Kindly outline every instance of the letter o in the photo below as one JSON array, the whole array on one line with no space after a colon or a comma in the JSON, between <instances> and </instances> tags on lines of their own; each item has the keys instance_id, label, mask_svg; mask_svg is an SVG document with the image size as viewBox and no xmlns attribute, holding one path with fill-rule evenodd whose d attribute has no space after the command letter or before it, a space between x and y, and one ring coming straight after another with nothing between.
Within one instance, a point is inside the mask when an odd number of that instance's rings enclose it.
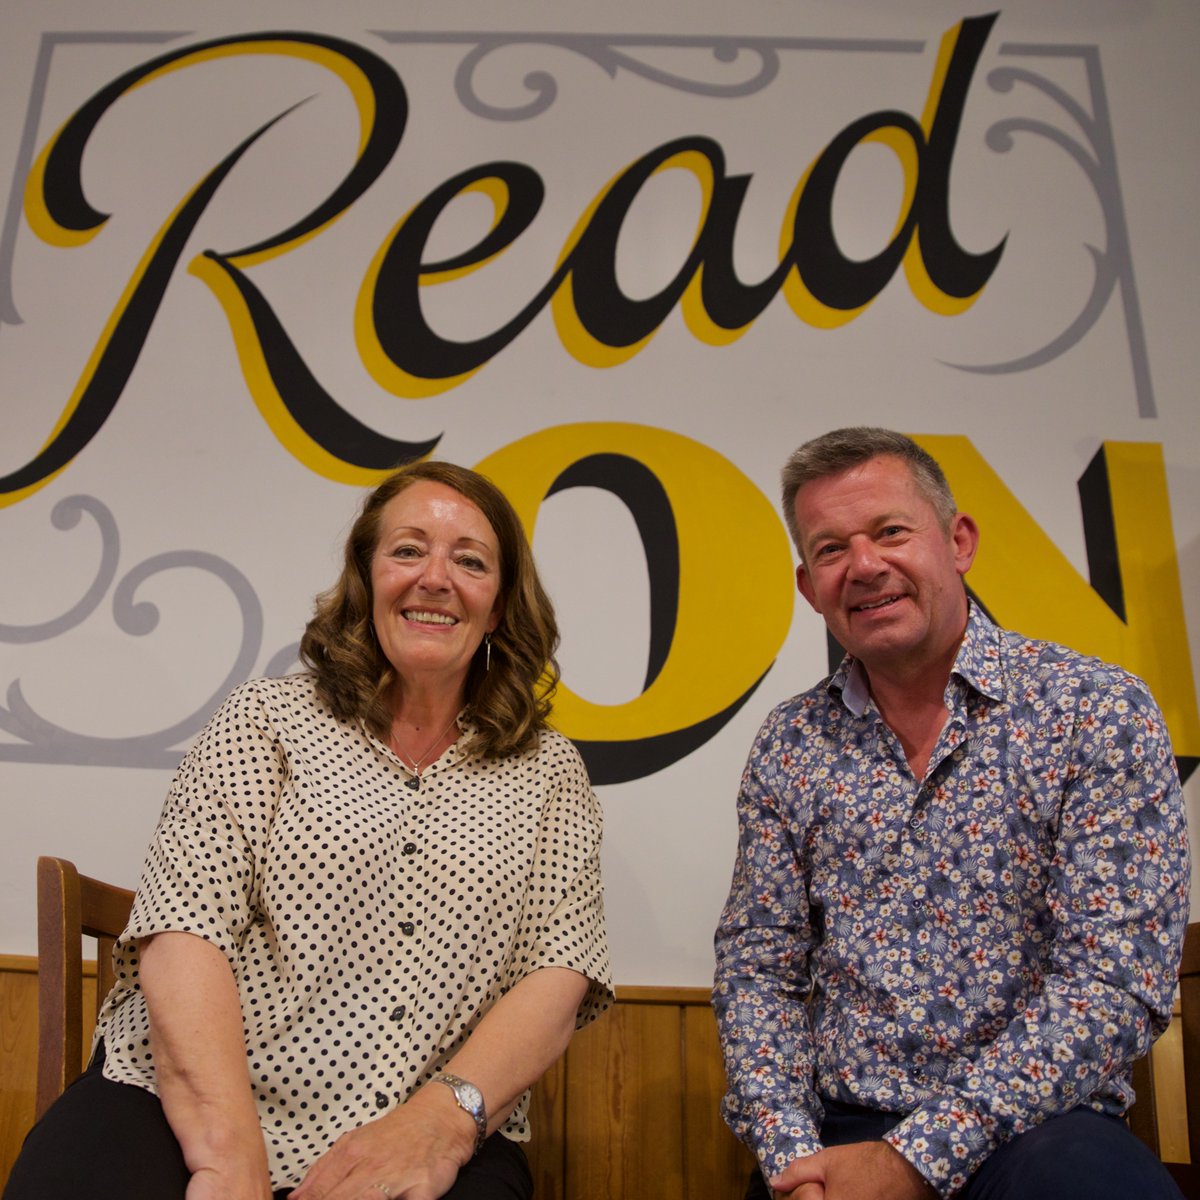
<instances>
[{"instance_id":1,"label":"letter o","mask_svg":"<svg viewBox=\"0 0 1200 1200\"><path fill-rule=\"evenodd\" d=\"M654 591L655 557L677 555L677 566L658 587L675 593L657 598L665 616L661 661L641 695L618 705L601 705L578 696L564 679L555 697L554 724L579 746L595 783L614 783L642 777L686 756L716 734L747 700L773 662L788 633L793 611L792 564L789 544L782 522L760 490L724 456L691 438L653 427L619 423L580 423L541 430L496 451L477 465L507 493L532 540L540 504L552 493L572 484L572 469L591 461L600 464L587 481L594 485L607 469L627 479L650 475L657 487L630 489L653 506L656 492L668 507L676 539L639 521ZM628 504L631 492L610 488Z\"/></svg>"}]
</instances>

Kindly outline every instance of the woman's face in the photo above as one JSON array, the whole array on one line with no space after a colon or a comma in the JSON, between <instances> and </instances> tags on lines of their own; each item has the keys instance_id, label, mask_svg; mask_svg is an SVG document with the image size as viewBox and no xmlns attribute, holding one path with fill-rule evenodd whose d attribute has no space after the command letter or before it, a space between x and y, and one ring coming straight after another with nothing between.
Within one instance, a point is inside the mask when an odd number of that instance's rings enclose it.
<instances>
[{"instance_id":1,"label":"woman's face","mask_svg":"<svg viewBox=\"0 0 1200 1200\"><path fill-rule=\"evenodd\" d=\"M393 497L380 513L379 536L371 566L374 625L381 649L401 678L408 684L450 685L462 691L471 660L486 633L496 629L504 610L500 597L501 562L498 542L492 526L477 507L457 491L436 481L418 480Z\"/></svg>"}]
</instances>

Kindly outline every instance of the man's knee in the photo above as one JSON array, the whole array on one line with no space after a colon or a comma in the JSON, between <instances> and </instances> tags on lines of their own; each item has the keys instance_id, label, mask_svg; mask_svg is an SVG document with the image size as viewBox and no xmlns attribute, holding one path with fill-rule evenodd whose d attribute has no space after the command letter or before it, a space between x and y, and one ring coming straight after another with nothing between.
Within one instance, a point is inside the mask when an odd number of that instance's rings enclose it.
<instances>
[{"instance_id":1,"label":"man's knee","mask_svg":"<svg viewBox=\"0 0 1200 1200\"><path fill-rule=\"evenodd\" d=\"M965 1193L966 1200L1033 1200L1042 1196L1065 1200L1124 1200L1136 1196L1140 1200L1180 1200L1180 1193L1166 1169L1119 1119L1080 1108L1049 1120L1000 1147L983 1165L969 1183Z\"/></svg>"}]
</instances>

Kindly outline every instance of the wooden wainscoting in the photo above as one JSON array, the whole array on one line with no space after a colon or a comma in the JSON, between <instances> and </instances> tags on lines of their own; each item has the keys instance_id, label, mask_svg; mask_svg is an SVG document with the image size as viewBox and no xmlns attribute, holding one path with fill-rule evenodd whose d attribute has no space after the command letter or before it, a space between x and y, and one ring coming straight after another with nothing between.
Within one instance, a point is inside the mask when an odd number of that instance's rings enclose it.
<instances>
[{"instance_id":1,"label":"wooden wainscoting","mask_svg":"<svg viewBox=\"0 0 1200 1200\"><path fill-rule=\"evenodd\" d=\"M615 1007L575 1037L566 1055L535 1088L531 1117L535 1136L529 1148L539 1200L732 1200L741 1196L753 1160L722 1123L716 1110L725 1082L706 988L619 988ZM33 1117L37 1043L36 960L0 955L0 1189ZM1157 1104L1164 1160L1188 1161L1179 1025L1175 1022L1155 1047ZM95 980L94 964L85 964L85 1048L90 1040Z\"/></svg>"},{"instance_id":2,"label":"wooden wainscoting","mask_svg":"<svg viewBox=\"0 0 1200 1200\"><path fill-rule=\"evenodd\" d=\"M0 955L0 1189L4 1186L22 1141L33 1120L36 1082L38 1022L37 1017L37 963L34 957ZM95 963L84 963L84 1045L90 1041L95 1011Z\"/></svg>"},{"instance_id":3,"label":"wooden wainscoting","mask_svg":"<svg viewBox=\"0 0 1200 1200\"><path fill-rule=\"evenodd\" d=\"M536 1086L531 1115L535 1138L528 1148L540 1200L633 1200L652 1195L658 1200L729 1200L741 1196L753 1160L722 1123L717 1108L724 1082L707 988L621 988L615 1008L576 1036L566 1055ZM4 1185L23 1138L33 1120L37 1037L36 959L0 955L0 1189ZM95 965L85 963L84 1046L89 1046L94 1007Z\"/></svg>"},{"instance_id":4,"label":"wooden wainscoting","mask_svg":"<svg viewBox=\"0 0 1200 1200\"><path fill-rule=\"evenodd\" d=\"M567 1052L535 1089L531 1121L534 1133L529 1152L539 1198L569 1197L573 1200L613 1200L653 1196L658 1200L731 1200L742 1195L754 1160L725 1127L717 1108L725 1083L707 988L618 988L617 1003L609 1013L576 1035Z\"/></svg>"}]
</instances>

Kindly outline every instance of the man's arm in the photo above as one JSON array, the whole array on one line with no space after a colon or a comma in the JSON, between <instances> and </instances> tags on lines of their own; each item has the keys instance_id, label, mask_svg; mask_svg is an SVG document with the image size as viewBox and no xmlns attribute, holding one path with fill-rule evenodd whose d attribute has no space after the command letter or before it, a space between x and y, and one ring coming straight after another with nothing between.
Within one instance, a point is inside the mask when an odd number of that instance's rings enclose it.
<instances>
[{"instance_id":1,"label":"man's arm","mask_svg":"<svg viewBox=\"0 0 1200 1200\"><path fill-rule=\"evenodd\" d=\"M753 749L744 774L738 802L739 842L732 884L715 937L717 965L713 1001L729 1087L721 1109L732 1130L755 1152L766 1174L775 1175L793 1158L818 1151L821 1110L814 1091L811 1036L805 1002L809 989L808 955L813 945L805 881L793 833L771 783L780 753L772 744L772 721L767 722Z\"/></svg>"},{"instance_id":2,"label":"man's arm","mask_svg":"<svg viewBox=\"0 0 1200 1200\"><path fill-rule=\"evenodd\" d=\"M1185 816L1179 782L1162 716L1141 682L1127 677L1097 693L1081 696L1073 750L1066 773L1047 894L1054 924L1046 977L1026 1008L993 1040L961 1058L938 1088L938 1098L915 1110L886 1139L945 1194L951 1194L998 1146L1044 1119L1088 1102L1105 1081L1143 1054L1169 1021L1187 913L1190 873Z\"/></svg>"}]
</instances>

